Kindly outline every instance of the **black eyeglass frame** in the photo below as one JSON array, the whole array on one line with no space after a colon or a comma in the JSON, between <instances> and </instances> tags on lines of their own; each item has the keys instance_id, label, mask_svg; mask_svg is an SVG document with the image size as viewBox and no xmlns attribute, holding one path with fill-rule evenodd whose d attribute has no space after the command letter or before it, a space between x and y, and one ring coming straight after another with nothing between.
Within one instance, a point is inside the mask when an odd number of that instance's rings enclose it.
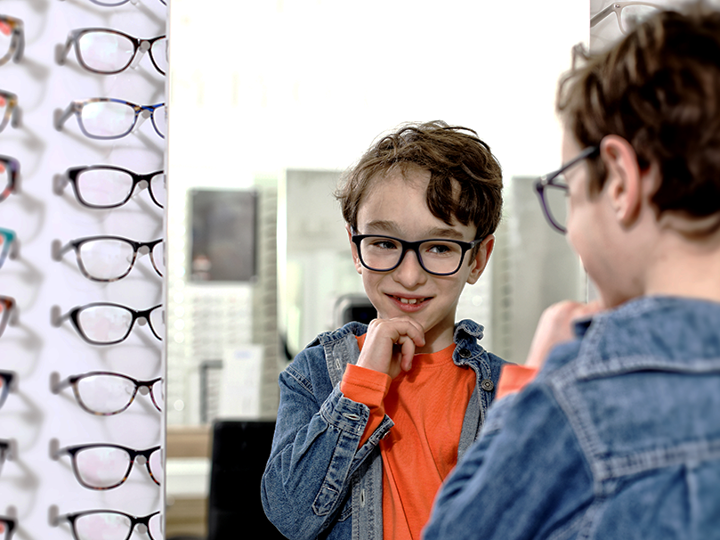
<instances>
[{"instance_id":1,"label":"black eyeglass frame","mask_svg":"<svg viewBox=\"0 0 720 540\"><path fill-rule=\"evenodd\" d=\"M545 218L551 227L562 234L567 232L567 228L553 216L545 196L545 190L549 188L554 188L562 190L567 194L568 190L568 185L557 180L559 176L572 167L582 161L586 159L592 158L599 154L600 146L592 146L584 149L574 158L564 164L558 169L537 179L534 183L534 188L539 200Z\"/></svg>"},{"instance_id":2,"label":"black eyeglass frame","mask_svg":"<svg viewBox=\"0 0 720 540\"><path fill-rule=\"evenodd\" d=\"M149 173L137 173L122 167L110 165L92 165L88 166L80 166L68 168L63 175L55 175L54 191L57 195L61 195L69 182L72 186L76 200L88 208L99 209L110 209L122 206L128 202L132 197L137 186L143 182L147 184L140 189L147 188L153 203L159 207L164 208L163 204L160 203L152 188L152 179L157 176L166 174L164 170L160 170ZM97 170L104 170L121 172L129 175L132 179L132 184L126 197L121 202L108 205L98 205L90 203L83 198L81 190L78 185L80 175L85 172Z\"/></svg>"},{"instance_id":3,"label":"black eyeglass frame","mask_svg":"<svg viewBox=\"0 0 720 540\"><path fill-rule=\"evenodd\" d=\"M9 540L12 538L14 530L16 527L17 523L15 519L7 516L0 516L0 523L4 523L6 527L6 531L4 535L0 538L3 540Z\"/></svg>"},{"instance_id":4,"label":"black eyeglass frame","mask_svg":"<svg viewBox=\"0 0 720 540\"><path fill-rule=\"evenodd\" d=\"M91 414L98 416L112 416L123 412L128 409L133 402L140 388L147 388L152 402L156 409L160 412L162 411L155 398L154 391L154 384L162 380L162 376L148 380L139 380L120 373L103 371L94 371L70 376L60 381L51 383L51 392L58 395L65 388L72 387L75 398L81 408ZM134 392L128 396L128 402L123 408L109 413L103 413L90 409L83 401L78 388L78 384L81 380L93 376L110 376L124 379L132 382L135 386Z\"/></svg>"},{"instance_id":5,"label":"black eyeglass frame","mask_svg":"<svg viewBox=\"0 0 720 540\"><path fill-rule=\"evenodd\" d=\"M97 491L104 491L116 488L127 481L138 456L142 456L145 460L144 466L153 482L159 486L161 485L152 472L150 465L150 456L156 451L160 450L162 446L157 446L142 450L137 450L121 445L105 443L92 443L94 444L77 445L60 448L52 454L53 459L58 460L62 455L66 454L71 457L72 466L75 477L82 486ZM87 484L82 478L78 469L76 456L79 452L92 448L113 448L125 451L129 457L129 463L122 479L118 482L110 486L97 487Z\"/></svg>"},{"instance_id":6,"label":"black eyeglass frame","mask_svg":"<svg viewBox=\"0 0 720 540\"><path fill-rule=\"evenodd\" d=\"M142 248L148 248L140 255L149 255L154 270L161 278L163 275L156 262L153 250L155 246L164 242L164 240L160 239L144 242L131 240L124 237L108 235L86 237L72 240L60 248L57 252L53 249L53 258L57 261L61 260L62 256L70 250L74 250L76 254L76 261L83 275L90 280L98 282L115 282L127 276L131 271L138 257L138 254ZM130 245L133 249L133 256L126 271L122 275L109 279L104 279L93 276L88 272L83 263L80 253L80 248L87 242L110 240L122 242Z\"/></svg>"},{"instance_id":7,"label":"black eyeglass frame","mask_svg":"<svg viewBox=\"0 0 720 540\"><path fill-rule=\"evenodd\" d=\"M9 26L12 32L12 36L8 50L0 59L0 66L5 64L11 59L16 63L20 62L23 59L25 43L24 30L24 24L22 20L12 17L4 15L0 15L0 22L3 22Z\"/></svg>"},{"instance_id":8,"label":"black eyeglass frame","mask_svg":"<svg viewBox=\"0 0 720 540\"><path fill-rule=\"evenodd\" d=\"M390 272L399 267L408 251L413 251L420 265L424 271L432 275L441 276L449 276L458 272L462 266L466 252L483 242L484 238L477 239L470 242L466 242L453 239L444 238L426 239L412 242L389 236L376 234L368 234L364 235L356 234L351 237L352 242L356 245L360 261L363 266L368 269L375 272ZM422 260L419 250L420 245L430 242L455 243L463 250L457 267L453 272L441 273L431 271L426 268ZM381 238L395 241L401 244L402 250L397 263L390 268L382 269L373 268L364 261L362 254L361 243L365 238Z\"/></svg>"},{"instance_id":9,"label":"black eyeglass frame","mask_svg":"<svg viewBox=\"0 0 720 540\"><path fill-rule=\"evenodd\" d=\"M9 393L15 390L16 374L11 371L4 371L0 371L0 377L3 381L2 389L1 387L0 392L0 409L4 405Z\"/></svg>"},{"instance_id":10,"label":"black eyeglass frame","mask_svg":"<svg viewBox=\"0 0 720 540\"><path fill-rule=\"evenodd\" d=\"M56 327L60 327L65 320L70 319L80 337L90 344L103 346L108 345L112 345L123 342L130 334L137 320L143 320L149 326L152 333L158 340L162 341L162 337L153 326L151 318L151 313L157 309L163 309L163 304L159 304L144 310L135 310L124 305L115 303L105 302L95 302L73 308L68 312L52 320L52 324ZM119 308L128 312L132 315L132 319L125 334L122 338L110 342L96 341L91 339L86 335L82 329L79 319L80 314L83 310L102 306Z\"/></svg>"},{"instance_id":11,"label":"black eyeglass frame","mask_svg":"<svg viewBox=\"0 0 720 540\"><path fill-rule=\"evenodd\" d=\"M158 64L154 56L152 48L155 42L166 39L166 34L152 38L138 38L114 29L94 27L73 30L69 33L66 42L64 46L58 45L55 61L59 65L64 65L70 50L74 43L76 58L79 64L88 71L99 74L108 75L118 74L124 71L133 64L140 50L142 56L147 52L155 69L164 76L166 73ZM115 34L124 37L133 44L134 50L132 55L124 66L116 70L108 71L100 70L90 67L84 60L80 51L79 40L85 35L99 32L110 34Z\"/></svg>"},{"instance_id":12,"label":"black eyeglass frame","mask_svg":"<svg viewBox=\"0 0 720 540\"><path fill-rule=\"evenodd\" d=\"M54 520L53 525L57 526L60 520L65 519L70 523L72 533L75 540L82 540L76 529L75 523L77 519L88 515L97 514L111 514L120 515L128 518L131 522L128 530L128 534L124 540L129 540L132 535L134 530L137 525L145 525L147 535L153 540L164 540L161 538L154 538L151 533L149 524L151 518L161 513L159 510L143 517L134 516L120 511L95 509L61 515L57 516Z\"/></svg>"}]
</instances>

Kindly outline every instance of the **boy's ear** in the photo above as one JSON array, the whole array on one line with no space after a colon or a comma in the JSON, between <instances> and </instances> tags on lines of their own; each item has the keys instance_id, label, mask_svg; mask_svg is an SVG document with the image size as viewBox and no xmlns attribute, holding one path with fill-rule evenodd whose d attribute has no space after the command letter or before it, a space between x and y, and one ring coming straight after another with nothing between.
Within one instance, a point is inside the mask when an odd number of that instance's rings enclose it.
<instances>
[{"instance_id":1,"label":"boy's ear","mask_svg":"<svg viewBox=\"0 0 720 540\"><path fill-rule=\"evenodd\" d=\"M476 249L476 252L473 258L470 262L471 270L467 280L468 285L476 283L486 267L489 259L494 247L494 235L491 234L486 237Z\"/></svg>"},{"instance_id":2,"label":"boy's ear","mask_svg":"<svg viewBox=\"0 0 720 540\"><path fill-rule=\"evenodd\" d=\"M640 170L637 160L637 156L632 146L623 138L616 135L608 135L602 141L600 147L600 155L608 171L607 179L604 188L610 201L613 213L619 224L624 227L628 227L633 224L640 214L642 204L644 171Z\"/></svg>"},{"instance_id":3,"label":"boy's ear","mask_svg":"<svg viewBox=\"0 0 720 540\"><path fill-rule=\"evenodd\" d=\"M358 273L358 274L362 274L362 265L360 261L356 245L352 240L352 231L350 225L346 223L346 229L348 236L349 241L354 264Z\"/></svg>"}]
</instances>

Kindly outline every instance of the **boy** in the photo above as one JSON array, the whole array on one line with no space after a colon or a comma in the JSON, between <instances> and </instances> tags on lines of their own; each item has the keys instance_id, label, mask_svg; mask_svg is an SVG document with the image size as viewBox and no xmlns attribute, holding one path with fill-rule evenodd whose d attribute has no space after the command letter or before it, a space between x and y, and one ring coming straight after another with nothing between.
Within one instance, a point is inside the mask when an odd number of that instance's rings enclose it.
<instances>
[{"instance_id":1,"label":"boy","mask_svg":"<svg viewBox=\"0 0 720 540\"><path fill-rule=\"evenodd\" d=\"M496 401L480 439L468 452L440 491L424 538L482 539L577 538L718 539L720 530L720 13L697 3L682 13L665 10L640 25L620 43L569 74L560 89L558 105L566 126L562 170L538 181L538 190L568 189L569 211L566 225L555 215L546 215L557 229L564 230L600 293L596 307L565 303L552 308L541 318L530 359L534 365L552 345L570 338L574 315L595 312L594 317L574 323L575 340L555 346L537 377L520 392Z\"/></svg>"},{"instance_id":2,"label":"boy","mask_svg":"<svg viewBox=\"0 0 720 540\"><path fill-rule=\"evenodd\" d=\"M367 326L353 322L336 331L322 334L280 375L281 394L274 441L262 484L262 500L268 518L289 538L390 539L419 538L441 482L476 437L492 398L503 360L485 351L478 343L483 328L468 319L455 324L456 305L465 283L475 283L482 273L492 252L495 230L501 217L502 170L486 144L471 130L438 122L405 126L373 145L350 172L339 194L355 266L379 317Z\"/></svg>"}]
</instances>

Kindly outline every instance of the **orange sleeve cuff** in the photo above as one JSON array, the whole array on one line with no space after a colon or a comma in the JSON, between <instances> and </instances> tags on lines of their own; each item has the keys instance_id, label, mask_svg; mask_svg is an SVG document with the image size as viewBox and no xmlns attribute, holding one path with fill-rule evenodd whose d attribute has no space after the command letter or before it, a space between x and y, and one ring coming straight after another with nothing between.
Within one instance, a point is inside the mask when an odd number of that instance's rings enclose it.
<instances>
[{"instance_id":1,"label":"orange sleeve cuff","mask_svg":"<svg viewBox=\"0 0 720 540\"><path fill-rule=\"evenodd\" d=\"M348 364L341 383L340 389L346 398L364 404L370 408L370 416L359 445L361 447L382 422L385 415L383 401L389 390L392 379L387 374L354 365Z\"/></svg>"},{"instance_id":2,"label":"orange sleeve cuff","mask_svg":"<svg viewBox=\"0 0 720 540\"><path fill-rule=\"evenodd\" d=\"M534 379L538 372L538 368L532 368L520 365L508 364L503 366L498 384L498 388L496 394L496 399L499 399L507 395L521 390Z\"/></svg>"}]
</instances>

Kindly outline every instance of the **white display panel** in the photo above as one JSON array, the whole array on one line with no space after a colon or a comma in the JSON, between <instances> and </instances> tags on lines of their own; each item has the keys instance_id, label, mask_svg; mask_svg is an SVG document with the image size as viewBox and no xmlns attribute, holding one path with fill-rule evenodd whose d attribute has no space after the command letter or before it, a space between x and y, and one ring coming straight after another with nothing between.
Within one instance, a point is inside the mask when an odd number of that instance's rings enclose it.
<instances>
[{"instance_id":1,"label":"white display panel","mask_svg":"<svg viewBox=\"0 0 720 540\"><path fill-rule=\"evenodd\" d=\"M164 509L163 487L156 484L137 460L125 483L112 489L92 490L82 486L74 476L69 455L52 459L52 448L103 442L143 450L164 445L164 412L157 411L149 396L138 393L126 411L108 417L83 411L69 387L53 394L50 381L94 371L117 372L143 381L165 376L163 342L137 320L127 340L114 345L91 345L81 338L70 320L52 320L76 307L97 302L114 302L139 311L164 303L163 279L157 275L147 254L138 258L127 276L112 282L93 281L81 273L73 250L60 254L56 247L87 236L112 235L143 242L165 238L164 209L155 204L141 184L126 205L110 209L91 209L77 201L71 184L60 190L64 173L68 168L104 164L144 173L163 170L166 142L155 131L150 118L123 139L93 140L82 133L74 114L65 121L62 131L55 130L56 110L64 111L72 101L90 98L114 98L145 106L164 103L166 80L145 53L136 67L111 76L92 73L79 64L73 43L63 66L56 63L56 49L64 47L71 31L83 28L110 28L141 39L164 35L168 8L159 0L141 0L111 7L99 6L89 0L3 1L0 12L23 21L25 40L24 58L0 66L0 89L16 93L23 117L21 127L7 126L0 135L0 154L16 158L20 164L21 190L0 203L0 227L15 231L20 244L19 258L5 261L0 271L0 295L14 298L19 309L18 325L7 327L0 339L0 370L11 370L17 375L17 391L10 394L0 410L0 439L16 440L17 455L0 470L0 516L13 509L17 518L16 538L72 539L68 521L52 526L50 518L55 511L60 515L94 509L111 509L142 517ZM155 473L162 477L162 449L151 458ZM97 471L108 465L95 463Z\"/></svg>"}]
</instances>

